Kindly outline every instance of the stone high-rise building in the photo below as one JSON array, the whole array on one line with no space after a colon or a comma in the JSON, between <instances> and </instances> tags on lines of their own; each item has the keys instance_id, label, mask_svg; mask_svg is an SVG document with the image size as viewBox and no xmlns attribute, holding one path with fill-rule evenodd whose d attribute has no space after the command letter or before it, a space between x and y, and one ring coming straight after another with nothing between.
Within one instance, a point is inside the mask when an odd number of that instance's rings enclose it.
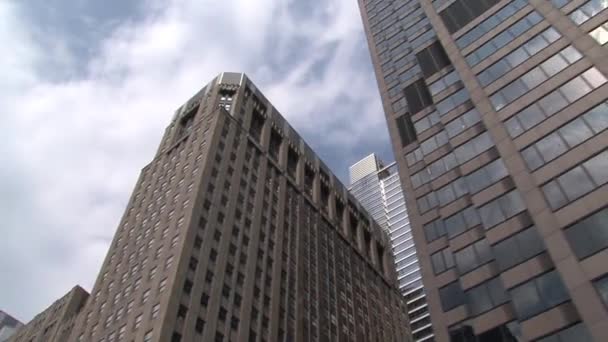
<instances>
[{"instance_id":1,"label":"stone high-rise building","mask_svg":"<svg viewBox=\"0 0 608 342\"><path fill-rule=\"evenodd\" d=\"M62 342L67 341L70 336L76 320L79 314L87 301L89 294L79 286L75 286L66 294L55 302L45 310L36 316L24 326L23 326L7 341L14 342Z\"/></svg>"},{"instance_id":2,"label":"stone high-rise building","mask_svg":"<svg viewBox=\"0 0 608 342\"><path fill-rule=\"evenodd\" d=\"M245 75L223 72L177 110L151 163L143 168L87 304L82 309L69 341L173 341L411 341L405 306L397 290L389 238L326 166Z\"/></svg>"},{"instance_id":3,"label":"stone high-rise building","mask_svg":"<svg viewBox=\"0 0 608 342\"><path fill-rule=\"evenodd\" d=\"M608 198L608 47L608 0L358 0L361 11L410 218L437 341L608 341Z\"/></svg>"},{"instance_id":4,"label":"stone high-rise building","mask_svg":"<svg viewBox=\"0 0 608 342\"><path fill-rule=\"evenodd\" d=\"M13 335L23 324L19 321L10 315L1 310L0 311L0 342L7 341L9 337Z\"/></svg>"},{"instance_id":5,"label":"stone high-rise building","mask_svg":"<svg viewBox=\"0 0 608 342\"><path fill-rule=\"evenodd\" d=\"M403 193L395 161L385 166L375 155L371 154L349 167L350 175L350 191L361 204L389 235L391 241L397 275L399 292L405 297L413 339L417 342L432 341L434 336L417 256Z\"/></svg>"}]
</instances>

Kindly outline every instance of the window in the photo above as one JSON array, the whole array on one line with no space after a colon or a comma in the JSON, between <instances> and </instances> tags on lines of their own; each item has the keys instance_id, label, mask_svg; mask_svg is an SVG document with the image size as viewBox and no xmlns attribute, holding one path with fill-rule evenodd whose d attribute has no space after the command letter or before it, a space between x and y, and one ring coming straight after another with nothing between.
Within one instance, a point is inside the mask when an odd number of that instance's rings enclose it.
<instances>
[{"instance_id":1,"label":"window","mask_svg":"<svg viewBox=\"0 0 608 342\"><path fill-rule=\"evenodd\" d=\"M448 143L448 137L446 132L443 130L437 133L421 143L420 142L420 147L423 155L427 155L431 153L440 147Z\"/></svg>"},{"instance_id":2,"label":"window","mask_svg":"<svg viewBox=\"0 0 608 342\"><path fill-rule=\"evenodd\" d=\"M441 117L443 116L455 108L464 103L470 99L469 94L466 88L462 88L436 104L436 109Z\"/></svg>"},{"instance_id":3,"label":"window","mask_svg":"<svg viewBox=\"0 0 608 342\"><path fill-rule=\"evenodd\" d=\"M414 114L420 111L433 104L432 98L428 89L423 79L419 79L413 83L409 85L404 89L404 93L407 101L410 114Z\"/></svg>"},{"instance_id":4,"label":"window","mask_svg":"<svg viewBox=\"0 0 608 342\"><path fill-rule=\"evenodd\" d=\"M608 22L605 22L603 25L599 26L590 32L589 33L590 36L594 39L601 45L606 45L608 42Z\"/></svg>"},{"instance_id":5,"label":"window","mask_svg":"<svg viewBox=\"0 0 608 342\"><path fill-rule=\"evenodd\" d=\"M494 144L488 132L483 133L454 149L454 153L459 164L461 165L494 146Z\"/></svg>"},{"instance_id":6,"label":"window","mask_svg":"<svg viewBox=\"0 0 608 342\"><path fill-rule=\"evenodd\" d=\"M590 0L585 3L578 8L569 15L572 21L574 21L577 25L581 25L601 12L608 7L608 2L601 0Z\"/></svg>"},{"instance_id":7,"label":"window","mask_svg":"<svg viewBox=\"0 0 608 342\"><path fill-rule=\"evenodd\" d=\"M134 321L134 324L133 329L136 330L138 329L141 323L142 319L142 315L141 314L137 316L136 317Z\"/></svg>"},{"instance_id":8,"label":"window","mask_svg":"<svg viewBox=\"0 0 608 342\"><path fill-rule=\"evenodd\" d=\"M195 330L198 334L202 334L204 329L205 321L204 322L201 318L197 318L195 328Z\"/></svg>"},{"instance_id":9,"label":"window","mask_svg":"<svg viewBox=\"0 0 608 342\"><path fill-rule=\"evenodd\" d=\"M416 58L422 70L423 76L427 78L433 75L445 67L452 64L451 63L447 55L440 42L436 41L421 51L416 54Z\"/></svg>"},{"instance_id":10,"label":"window","mask_svg":"<svg viewBox=\"0 0 608 342\"><path fill-rule=\"evenodd\" d=\"M552 334L541 339L537 340L537 342L568 342L572 341L583 342L593 342L593 339L587 329L585 325L581 322Z\"/></svg>"},{"instance_id":11,"label":"window","mask_svg":"<svg viewBox=\"0 0 608 342\"><path fill-rule=\"evenodd\" d=\"M144 291L142 295L142 304L147 302L148 299L150 294L150 289L148 289Z\"/></svg>"},{"instance_id":12,"label":"window","mask_svg":"<svg viewBox=\"0 0 608 342\"><path fill-rule=\"evenodd\" d=\"M439 114L435 111L433 111L421 119L415 122L414 125L415 131L419 134L423 132L440 122L440 118Z\"/></svg>"},{"instance_id":13,"label":"window","mask_svg":"<svg viewBox=\"0 0 608 342\"><path fill-rule=\"evenodd\" d=\"M151 315L151 319L154 319L159 316L158 315L160 310L160 303L156 303L152 308Z\"/></svg>"},{"instance_id":14,"label":"window","mask_svg":"<svg viewBox=\"0 0 608 342\"><path fill-rule=\"evenodd\" d=\"M417 188L439 177L452 169L458 165L457 161L455 157L454 153L449 153L412 176L411 179L414 188Z\"/></svg>"},{"instance_id":15,"label":"window","mask_svg":"<svg viewBox=\"0 0 608 342\"><path fill-rule=\"evenodd\" d=\"M151 342L153 337L153 330L149 330L149 331L145 333L143 340L143 342Z\"/></svg>"},{"instance_id":16,"label":"window","mask_svg":"<svg viewBox=\"0 0 608 342\"><path fill-rule=\"evenodd\" d=\"M460 49L462 49L471 44L500 24L513 16L519 10L527 5L527 0L515 0L508 4L488 18L476 26L456 40L456 43Z\"/></svg>"},{"instance_id":17,"label":"window","mask_svg":"<svg viewBox=\"0 0 608 342\"><path fill-rule=\"evenodd\" d=\"M604 102L572 121L566 124L547 136L528 147L522 151L522 156L530 170L536 170L592 137L604 131L608 126L608 103Z\"/></svg>"},{"instance_id":18,"label":"window","mask_svg":"<svg viewBox=\"0 0 608 342\"><path fill-rule=\"evenodd\" d=\"M561 37L561 36L554 28L550 27L538 35L528 41L481 72L477 76L477 77L483 87L487 86L507 73L522 63L538 53L555 41Z\"/></svg>"},{"instance_id":19,"label":"window","mask_svg":"<svg viewBox=\"0 0 608 342\"><path fill-rule=\"evenodd\" d=\"M454 260L452 252L448 247L442 250L431 255L431 259L433 268L435 274L439 274L453 267L454 267Z\"/></svg>"},{"instance_id":20,"label":"window","mask_svg":"<svg viewBox=\"0 0 608 342\"><path fill-rule=\"evenodd\" d=\"M402 146L406 146L413 142L417 139L415 130L411 120L411 116L408 114L399 116L396 120L396 124L401 140Z\"/></svg>"},{"instance_id":21,"label":"window","mask_svg":"<svg viewBox=\"0 0 608 342\"><path fill-rule=\"evenodd\" d=\"M500 277L496 277L466 291L465 293L467 300L467 306L471 315L475 316L487 311L504 303L509 300L508 296L500 280Z\"/></svg>"},{"instance_id":22,"label":"window","mask_svg":"<svg viewBox=\"0 0 608 342\"><path fill-rule=\"evenodd\" d=\"M525 320L562 303L570 299L565 287L557 271L554 270L537 277L529 281L510 290L512 300L517 316L521 320Z\"/></svg>"},{"instance_id":23,"label":"window","mask_svg":"<svg viewBox=\"0 0 608 342\"><path fill-rule=\"evenodd\" d=\"M466 182L469 189L470 193L476 193L487 187L508 176L508 172L504 163L501 158L487 164L481 168L467 175L466 176Z\"/></svg>"},{"instance_id":24,"label":"window","mask_svg":"<svg viewBox=\"0 0 608 342\"><path fill-rule=\"evenodd\" d=\"M493 38L466 56L466 60L469 66L473 67L483 60L490 56L499 49L503 47L530 29L535 25L542 21L542 17L537 11L533 11L505 30L498 34Z\"/></svg>"},{"instance_id":25,"label":"window","mask_svg":"<svg viewBox=\"0 0 608 342\"><path fill-rule=\"evenodd\" d=\"M461 80L458 74L455 70L442 77L438 80L429 85L429 90L432 96L436 95L450 86Z\"/></svg>"},{"instance_id":26,"label":"window","mask_svg":"<svg viewBox=\"0 0 608 342\"><path fill-rule=\"evenodd\" d=\"M584 259L608 247L608 208L605 208L576 223L565 229L565 235L569 243L578 259Z\"/></svg>"},{"instance_id":27,"label":"window","mask_svg":"<svg viewBox=\"0 0 608 342\"><path fill-rule=\"evenodd\" d=\"M545 184L542 188L546 198L550 206L554 211L574 201L608 182L608 150L605 151L589 159L580 165L573 168L549 182Z\"/></svg>"},{"instance_id":28,"label":"window","mask_svg":"<svg viewBox=\"0 0 608 342\"><path fill-rule=\"evenodd\" d=\"M459 116L445 125L445 130L450 138L452 138L481 121L481 117L479 113L475 107Z\"/></svg>"},{"instance_id":29,"label":"window","mask_svg":"<svg viewBox=\"0 0 608 342\"><path fill-rule=\"evenodd\" d=\"M533 257L541 253L545 250L544 244L540 236L537 231L536 227L532 226L511 236L508 238L499 242L492 247L496 261L501 271L504 271Z\"/></svg>"},{"instance_id":30,"label":"window","mask_svg":"<svg viewBox=\"0 0 608 342\"><path fill-rule=\"evenodd\" d=\"M475 19L498 2L498 0L480 0L476 1L462 0L456 0L444 10L439 13L440 16L450 33L454 33Z\"/></svg>"},{"instance_id":31,"label":"window","mask_svg":"<svg viewBox=\"0 0 608 342\"><path fill-rule=\"evenodd\" d=\"M568 46L542 63L535 67L493 94L490 98L495 110L498 111L536 87L576 62L583 57L573 46ZM585 93L591 90L582 80L578 80L568 94L578 91Z\"/></svg>"},{"instance_id":32,"label":"window","mask_svg":"<svg viewBox=\"0 0 608 342\"><path fill-rule=\"evenodd\" d=\"M485 229L489 229L501 223L527 209L517 189L512 191L497 198L479 208L480 215Z\"/></svg>"},{"instance_id":33,"label":"window","mask_svg":"<svg viewBox=\"0 0 608 342\"><path fill-rule=\"evenodd\" d=\"M455 262L458 270L461 275L469 272L485 264L494 259L493 255L487 240L482 239L454 253Z\"/></svg>"},{"instance_id":34,"label":"window","mask_svg":"<svg viewBox=\"0 0 608 342\"><path fill-rule=\"evenodd\" d=\"M452 238L472 228L481 223L479 215L476 210L472 205L462 210L445 219L445 227L448 237Z\"/></svg>"},{"instance_id":35,"label":"window","mask_svg":"<svg viewBox=\"0 0 608 342\"><path fill-rule=\"evenodd\" d=\"M465 195L469 192L464 178L458 178L443 187L437 190L436 192L439 203L440 206L444 206L461 197Z\"/></svg>"},{"instance_id":36,"label":"window","mask_svg":"<svg viewBox=\"0 0 608 342\"><path fill-rule=\"evenodd\" d=\"M442 306L444 313L458 306L465 304L465 296L460 285L458 281L455 281L439 289L439 294Z\"/></svg>"},{"instance_id":37,"label":"window","mask_svg":"<svg viewBox=\"0 0 608 342\"><path fill-rule=\"evenodd\" d=\"M425 225L424 224L424 229L427 242L431 242L441 237L446 235L446 232L444 222L441 218L431 222Z\"/></svg>"},{"instance_id":38,"label":"window","mask_svg":"<svg viewBox=\"0 0 608 342\"><path fill-rule=\"evenodd\" d=\"M592 67L581 74L545 96L537 102L524 109L505 122L506 127L511 137L517 137L563 109L585 95L592 90L597 88L605 83L606 79L596 68Z\"/></svg>"}]
</instances>

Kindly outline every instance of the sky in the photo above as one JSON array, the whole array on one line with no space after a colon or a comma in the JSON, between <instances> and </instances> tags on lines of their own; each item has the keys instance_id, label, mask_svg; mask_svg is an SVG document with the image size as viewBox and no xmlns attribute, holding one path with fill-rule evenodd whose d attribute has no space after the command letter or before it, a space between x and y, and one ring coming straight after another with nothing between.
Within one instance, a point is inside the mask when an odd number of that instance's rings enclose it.
<instances>
[{"instance_id":1,"label":"sky","mask_svg":"<svg viewBox=\"0 0 608 342\"><path fill-rule=\"evenodd\" d=\"M0 0L0 41L4 46L0 61L0 122L3 136L0 153L0 308L26 323L77 284L90 291L140 171L151 160L174 110L222 71L245 72L281 113L347 185L347 167L373 151L386 161L393 160L386 126L356 0L191 0L103 0Z\"/></svg>"}]
</instances>

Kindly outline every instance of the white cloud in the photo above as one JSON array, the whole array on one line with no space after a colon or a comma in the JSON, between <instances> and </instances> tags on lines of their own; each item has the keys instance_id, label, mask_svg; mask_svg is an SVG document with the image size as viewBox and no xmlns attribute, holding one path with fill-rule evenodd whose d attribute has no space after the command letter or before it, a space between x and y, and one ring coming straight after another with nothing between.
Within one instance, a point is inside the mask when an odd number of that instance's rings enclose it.
<instances>
[{"instance_id":1,"label":"white cloud","mask_svg":"<svg viewBox=\"0 0 608 342\"><path fill-rule=\"evenodd\" d=\"M13 2L0 1L0 41L11 50L0 55L0 68L3 76L0 82L0 122L6 133L0 151L0 191L3 195L0 204L3 225L0 243L0 272L3 276L0 306L26 321L77 283L91 288L140 169L150 161L175 108L221 71L246 71L267 96L304 136L313 137L312 146L345 150L344 154L363 145L386 143L386 131L374 79L368 64L366 48L356 3L346 0L322 1L294 13L295 1L147 1L149 13L141 20L120 23L98 46L99 53L90 60L79 60L65 50L67 37L50 35L46 44L32 38L42 28L31 28L22 21L24 8ZM48 67L60 68L51 72L69 75L60 81L45 76ZM57 42L58 49L49 49L47 42ZM70 68L87 71L76 76Z\"/></svg>"}]
</instances>

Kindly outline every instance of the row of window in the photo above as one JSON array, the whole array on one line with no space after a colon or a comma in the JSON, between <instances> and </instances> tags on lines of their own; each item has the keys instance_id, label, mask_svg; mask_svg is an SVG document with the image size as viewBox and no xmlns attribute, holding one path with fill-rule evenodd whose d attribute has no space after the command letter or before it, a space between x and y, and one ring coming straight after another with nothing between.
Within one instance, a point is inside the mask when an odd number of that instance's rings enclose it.
<instances>
[{"instance_id":1,"label":"row of window","mask_svg":"<svg viewBox=\"0 0 608 342\"><path fill-rule=\"evenodd\" d=\"M580 26L581 25L601 12L608 7L608 3L604 0L590 0L580 6L569 14L570 19Z\"/></svg>"},{"instance_id":2,"label":"row of window","mask_svg":"<svg viewBox=\"0 0 608 342\"><path fill-rule=\"evenodd\" d=\"M526 16L478 48L473 51L465 58L470 67L473 67L491 55L495 52L523 34L537 24L542 21L542 17L537 11L533 11Z\"/></svg>"},{"instance_id":3,"label":"row of window","mask_svg":"<svg viewBox=\"0 0 608 342\"><path fill-rule=\"evenodd\" d=\"M498 276L464 292L457 280L439 289L439 294L443 311L446 312L465 303L471 315L478 315L511 300L517 316L519 320L523 321L550 309L568 300L569 295L557 271L553 270L538 276L512 289L506 292Z\"/></svg>"},{"instance_id":4,"label":"row of window","mask_svg":"<svg viewBox=\"0 0 608 342\"><path fill-rule=\"evenodd\" d=\"M500 24L510 18L522 8L526 6L528 2L525 0L516 0L509 3L501 9L485 20L480 23L469 31L456 40L457 46L462 49L471 44Z\"/></svg>"},{"instance_id":5,"label":"row of window","mask_svg":"<svg viewBox=\"0 0 608 342\"><path fill-rule=\"evenodd\" d=\"M467 193L475 193L509 175L501 158L487 164L481 168L470 174L458 179L435 192L429 194L419 199L418 205L421 211L430 209L441 203L448 203L462 196ZM448 221L451 227L446 230L442 219L438 219L426 225L424 227L428 243L447 234L451 237L465 231L479 223L479 217L472 207L471 207L445 220L447 225ZM522 208L523 204L518 194L511 194L508 196L503 196L483 206L484 214L486 218L484 225L487 229L511 217L516 214L518 210ZM467 189L463 187L463 179L466 184ZM464 215L461 220L458 215ZM514 209L514 204L518 209ZM469 221L469 225L464 223Z\"/></svg>"},{"instance_id":6,"label":"row of window","mask_svg":"<svg viewBox=\"0 0 608 342\"><path fill-rule=\"evenodd\" d=\"M577 100L586 95L595 89L606 83L606 78L594 67L592 67L550 93L546 95L539 100L510 118L505 123L509 135L514 138L529 130L555 114Z\"/></svg>"},{"instance_id":7,"label":"row of window","mask_svg":"<svg viewBox=\"0 0 608 342\"><path fill-rule=\"evenodd\" d=\"M484 132L466 143L455 148L453 153L448 154L434 162L424 169L418 172L411 177L412 183L415 188L434 180L455 167L468 161L494 146L494 144L487 132Z\"/></svg>"},{"instance_id":8,"label":"row of window","mask_svg":"<svg viewBox=\"0 0 608 342\"><path fill-rule=\"evenodd\" d=\"M594 39L601 45L604 45L608 43L608 21L589 32L589 35Z\"/></svg>"},{"instance_id":9,"label":"row of window","mask_svg":"<svg viewBox=\"0 0 608 342\"><path fill-rule=\"evenodd\" d=\"M607 150L589 159L580 165L573 168L551 181L543 185L542 189L549 204L552 210L556 210L572 202L603 185L608 183L608 150Z\"/></svg>"},{"instance_id":10,"label":"row of window","mask_svg":"<svg viewBox=\"0 0 608 342\"><path fill-rule=\"evenodd\" d=\"M439 14L450 33L454 33L468 24L500 1L498 0L483 0L479 1L457 0L442 11Z\"/></svg>"},{"instance_id":11,"label":"row of window","mask_svg":"<svg viewBox=\"0 0 608 342\"><path fill-rule=\"evenodd\" d=\"M480 72L477 77L482 86L487 86L530 58L538 53L561 37L558 31L551 27L550 27L511 52L487 68Z\"/></svg>"},{"instance_id":12,"label":"row of window","mask_svg":"<svg viewBox=\"0 0 608 342\"><path fill-rule=\"evenodd\" d=\"M536 87L576 62L583 57L573 46L568 46L545 61L527 72L504 87L492 95L490 99L494 109L498 111Z\"/></svg>"},{"instance_id":13,"label":"row of window","mask_svg":"<svg viewBox=\"0 0 608 342\"><path fill-rule=\"evenodd\" d=\"M432 96L436 95L448 87L457 82L461 80L456 70L455 70L443 76L439 79L428 86L430 92Z\"/></svg>"},{"instance_id":14,"label":"row of window","mask_svg":"<svg viewBox=\"0 0 608 342\"><path fill-rule=\"evenodd\" d=\"M547 136L536 142L522 151L522 156L530 170L535 170L541 167L577 146L608 128L608 103L604 102L580 116L574 120L564 125Z\"/></svg>"},{"instance_id":15,"label":"row of window","mask_svg":"<svg viewBox=\"0 0 608 342\"><path fill-rule=\"evenodd\" d=\"M580 221L565 229L565 235L570 245L578 259L584 259L608 247L608 208L605 208Z\"/></svg>"},{"instance_id":16,"label":"row of window","mask_svg":"<svg viewBox=\"0 0 608 342\"><path fill-rule=\"evenodd\" d=\"M466 102L470 97L468 92L466 88L462 88L436 104L435 107L439 115L443 116L450 112L453 109Z\"/></svg>"},{"instance_id":17,"label":"row of window","mask_svg":"<svg viewBox=\"0 0 608 342\"><path fill-rule=\"evenodd\" d=\"M583 342L592 342L593 339L587 329L583 323L580 323L573 325L554 333L539 340L536 342L568 342L572 341Z\"/></svg>"},{"instance_id":18,"label":"row of window","mask_svg":"<svg viewBox=\"0 0 608 342\"><path fill-rule=\"evenodd\" d=\"M479 213L485 229L489 229L526 210L526 206L518 190L513 190L508 193L504 194L479 208Z\"/></svg>"},{"instance_id":19,"label":"row of window","mask_svg":"<svg viewBox=\"0 0 608 342\"><path fill-rule=\"evenodd\" d=\"M483 239L476 242L454 253L448 248L442 250L431 255L431 261L435 274L439 274L453 267L457 267L460 274L465 274L495 259L501 272L511 268L542 253L545 249L544 244L536 228L532 226L517 233L499 242L492 246L488 245L487 240Z\"/></svg>"}]
</instances>

